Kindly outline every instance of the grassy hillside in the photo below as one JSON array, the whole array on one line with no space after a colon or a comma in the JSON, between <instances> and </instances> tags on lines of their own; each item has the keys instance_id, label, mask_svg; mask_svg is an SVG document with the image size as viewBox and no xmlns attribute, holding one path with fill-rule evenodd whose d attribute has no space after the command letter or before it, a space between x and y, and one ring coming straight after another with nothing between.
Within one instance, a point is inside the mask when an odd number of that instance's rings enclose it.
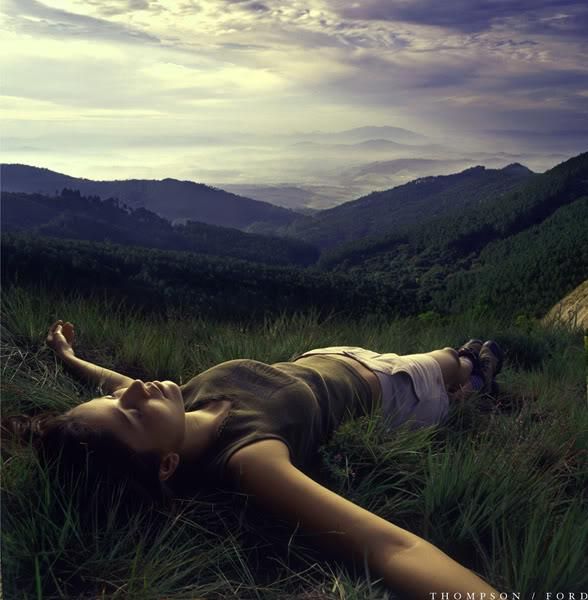
<instances>
[{"instance_id":1,"label":"grassy hillside","mask_svg":"<svg viewBox=\"0 0 588 600\"><path fill-rule=\"evenodd\" d=\"M313 474L320 482L367 509L422 536L490 581L499 591L543 595L549 591L577 594L588 587L588 513L585 492L588 487L588 415L585 405L585 352L580 331L541 328L535 321L513 323L507 316L455 317L431 325L418 318L394 320L371 317L359 321L323 320L311 314L286 315L261 322L222 323L171 312L158 318L125 311L113 301L83 299L72 288L55 295L14 286L2 294L2 337L3 374L1 385L3 415L65 409L94 396L98 391L69 377L43 342L48 325L59 317L76 323L77 355L133 377L184 381L215 363L246 356L270 363L285 360L301 350L328 345L355 344L384 352L410 353L457 345L469 337L494 338L506 349L506 362L499 379L502 391L494 403L478 395L462 407L452 406L449 421L442 426L414 432L400 430L389 436L382 431L377 414L344 425L324 446ZM148 524L141 515L122 525L113 520L105 529L84 529L63 493L51 486L28 448L11 447L4 437L2 459L2 569L4 598L135 598L145 600L200 598L361 600L387 597L381 583L362 566L338 562L320 553L302 530L258 510L250 498L207 489Z\"/></svg>"}]
</instances>

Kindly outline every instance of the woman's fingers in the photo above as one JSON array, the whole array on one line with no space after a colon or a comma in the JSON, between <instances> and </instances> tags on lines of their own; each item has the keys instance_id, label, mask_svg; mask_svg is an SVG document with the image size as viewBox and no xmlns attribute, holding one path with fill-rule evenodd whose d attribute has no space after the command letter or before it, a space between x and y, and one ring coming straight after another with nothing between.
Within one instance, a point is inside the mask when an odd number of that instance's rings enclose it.
<instances>
[{"instance_id":1,"label":"woman's fingers","mask_svg":"<svg viewBox=\"0 0 588 600\"><path fill-rule=\"evenodd\" d=\"M60 334L58 333L64 334L68 337L72 338L74 335L74 325L69 321L64 323L63 320L58 320L52 324L49 329L49 334Z\"/></svg>"},{"instance_id":2,"label":"woman's fingers","mask_svg":"<svg viewBox=\"0 0 588 600\"><path fill-rule=\"evenodd\" d=\"M73 354L73 346L75 337L73 324L69 322L64 323L61 319L54 322L49 329L46 340L47 345L60 355L69 354Z\"/></svg>"},{"instance_id":3,"label":"woman's fingers","mask_svg":"<svg viewBox=\"0 0 588 600\"><path fill-rule=\"evenodd\" d=\"M62 331L68 342L72 343L75 336L74 327L72 326L74 325L69 322L68 322L62 327Z\"/></svg>"},{"instance_id":4,"label":"woman's fingers","mask_svg":"<svg viewBox=\"0 0 588 600\"><path fill-rule=\"evenodd\" d=\"M74 325L70 322L68 321L64 323L63 320L56 320L50 328L52 330L58 329L56 328L60 327L64 328L62 327L74 328Z\"/></svg>"}]
</instances>

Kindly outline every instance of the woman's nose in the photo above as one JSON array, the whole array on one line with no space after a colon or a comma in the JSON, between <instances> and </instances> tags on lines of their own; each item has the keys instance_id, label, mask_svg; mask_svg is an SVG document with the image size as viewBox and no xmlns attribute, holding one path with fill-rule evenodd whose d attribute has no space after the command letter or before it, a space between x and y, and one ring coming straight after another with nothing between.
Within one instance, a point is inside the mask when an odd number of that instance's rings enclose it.
<instances>
[{"instance_id":1,"label":"woman's nose","mask_svg":"<svg viewBox=\"0 0 588 600\"><path fill-rule=\"evenodd\" d=\"M120 397L121 404L131 406L136 403L144 401L149 395L145 385L141 380L134 380L129 386L124 393Z\"/></svg>"}]
</instances>

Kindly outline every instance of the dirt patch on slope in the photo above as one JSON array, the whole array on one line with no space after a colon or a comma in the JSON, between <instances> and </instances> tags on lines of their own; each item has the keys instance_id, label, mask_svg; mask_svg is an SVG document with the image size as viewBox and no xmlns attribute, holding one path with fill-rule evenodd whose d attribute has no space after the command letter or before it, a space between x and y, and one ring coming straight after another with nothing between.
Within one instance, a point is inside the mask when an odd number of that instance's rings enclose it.
<instances>
[{"instance_id":1,"label":"dirt patch on slope","mask_svg":"<svg viewBox=\"0 0 588 600\"><path fill-rule=\"evenodd\" d=\"M553 306L541 321L542 324L547 325L559 323L571 328L580 328L586 331L588 328L588 280L586 280L564 298Z\"/></svg>"}]
</instances>

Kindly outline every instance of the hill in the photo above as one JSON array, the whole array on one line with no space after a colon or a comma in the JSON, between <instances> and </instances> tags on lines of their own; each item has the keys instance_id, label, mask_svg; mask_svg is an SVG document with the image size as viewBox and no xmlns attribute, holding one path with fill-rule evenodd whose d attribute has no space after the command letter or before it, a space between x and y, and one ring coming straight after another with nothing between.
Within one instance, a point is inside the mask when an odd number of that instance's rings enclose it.
<instances>
[{"instance_id":1,"label":"hill","mask_svg":"<svg viewBox=\"0 0 588 600\"><path fill-rule=\"evenodd\" d=\"M245 230L255 223L261 222L277 226L287 225L296 218L297 213L265 202L254 200L202 184L168 178L161 180L151 180L97 181L72 177L46 169L17 164L4 164L0 166L3 191L47 194L51 195L58 194L64 188L78 190L82 195L117 198L123 203L132 208L143 207L171 221L182 219Z\"/></svg>"},{"instance_id":2,"label":"hill","mask_svg":"<svg viewBox=\"0 0 588 600\"><path fill-rule=\"evenodd\" d=\"M227 304L226 293L238 281L230 306L232 311L271 310L276 307L321 306L321 310L344 306L357 314L370 310L383 314L416 315L432 311L443 314L490 309L539 316L588 277L588 245L584 244L585 224L588 220L588 152L569 160L540 175L532 175L520 164L493 173L481 167L448 177L431 177L411 183L410 187L445 185L445 193L461 188L473 190L472 181L490 179L501 189L506 177L520 175L517 187L491 198L492 183L468 199L472 203L456 213L442 214L423 222L397 226L387 235L364 238L323 252L317 265L312 264L317 251L307 246L282 246L270 238L244 238L237 240L224 230L211 229L209 225L190 223L176 227L144 208L131 209L112 200L86 199L91 205L85 213L74 210L82 200L78 192L63 199L64 206L58 214L47 212L51 207L46 198L34 208L25 208L30 199L22 196L13 202L14 212L3 218L5 230L18 230L19 209L39 220L30 226L36 234L73 238L83 230L88 240L126 243L134 235L132 243L167 250L171 248L188 253L200 244L199 252L224 256L211 267L191 266L182 258L183 272L193 271L191 286L205 277L210 311ZM140 266L137 276L156 286L158 294L174 294L192 301L193 290L184 288L187 282L177 270L178 258L173 254L134 260ZM4 280L9 281L23 263L33 281L42 270L43 250L27 241L4 245L5 260L11 263ZM102 261L111 262L95 247L86 251L94 277L111 277L102 273ZM238 259L299 267L271 273ZM158 263L156 271L147 270L141 261ZM59 249L60 263L66 264L67 250ZM117 265L121 280L125 280L126 267ZM304 260L287 263L306 252ZM69 270L77 268L74 260L67 263ZM331 277L339 278L333 288ZM179 239L184 246L172 245ZM249 300L232 303L241 297ZM71 252L80 253L73 244Z\"/></svg>"},{"instance_id":3,"label":"hill","mask_svg":"<svg viewBox=\"0 0 588 600\"><path fill-rule=\"evenodd\" d=\"M433 306L441 312L461 310L473 302L480 305L508 306L543 314L551 305L588 276L588 258L585 251L586 198L588 194L588 152L569 160L540 175L536 175L513 191L454 215L437 217L421 226L412 225L401 228L391 235L364 239L323 254L319 265L323 270L368 273L372 277L414 292L418 299L414 310L426 310Z\"/></svg>"},{"instance_id":4,"label":"hill","mask_svg":"<svg viewBox=\"0 0 588 600\"><path fill-rule=\"evenodd\" d=\"M134 209L120 205L119 201L109 198L103 201L95 196L87 197L81 196L80 192L64 189L59 196L52 197L36 194L2 192L1 200L2 232L18 232L41 236L92 241L109 241L114 243L170 250L186 251L209 255L238 258L266 264L307 266L316 263L320 251L306 243L274 237L245 233L239 230L189 221L185 224L173 226L169 221L142 207Z\"/></svg>"},{"instance_id":5,"label":"hill","mask_svg":"<svg viewBox=\"0 0 588 600\"><path fill-rule=\"evenodd\" d=\"M304 139L309 140L323 142L352 143L360 143L372 139L384 139L388 140L392 139L397 142L406 143L422 143L427 141L426 136L407 129L390 126L366 126L342 131L332 132L316 131L304 134Z\"/></svg>"},{"instance_id":6,"label":"hill","mask_svg":"<svg viewBox=\"0 0 588 600\"><path fill-rule=\"evenodd\" d=\"M564 294L573 289L588 276L588 245L585 241L588 218L588 195L559 208L545 220L517 234L489 243L472 262L470 269L463 269L448 276L443 286L430 286L429 292L436 306L457 313L473 306L515 314L531 313L533 317L539 318ZM436 292L434 287L442 287L443 291Z\"/></svg>"},{"instance_id":7,"label":"hill","mask_svg":"<svg viewBox=\"0 0 588 600\"><path fill-rule=\"evenodd\" d=\"M389 234L406 225L422 224L437 217L452 214L490 202L520 185L536 175L524 167L518 168L510 166L497 170L477 166L453 175L425 177L383 192L374 192L366 196L320 212L310 217L300 218L286 226L278 229L276 233L304 240L326 250L366 237Z\"/></svg>"}]
</instances>

